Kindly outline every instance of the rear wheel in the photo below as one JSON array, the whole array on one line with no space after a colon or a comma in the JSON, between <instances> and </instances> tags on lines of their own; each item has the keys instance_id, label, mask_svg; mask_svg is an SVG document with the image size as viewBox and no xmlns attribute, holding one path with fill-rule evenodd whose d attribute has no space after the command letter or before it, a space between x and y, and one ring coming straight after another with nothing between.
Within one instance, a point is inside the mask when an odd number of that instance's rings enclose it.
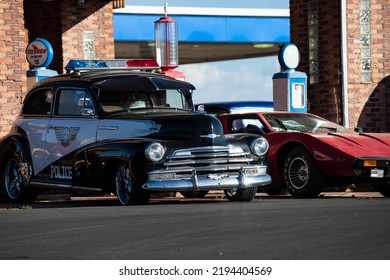
<instances>
[{"instance_id":1,"label":"rear wheel","mask_svg":"<svg viewBox=\"0 0 390 280\"><path fill-rule=\"evenodd\" d=\"M252 201L255 197L257 191L257 187L252 187L250 188L240 189L236 189L224 190L225 195L228 200L231 201L236 201L245 202Z\"/></svg>"},{"instance_id":2,"label":"rear wheel","mask_svg":"<svg viewBox=\"0 0 390 280\"><path fill-rule=\"evenodd\" d=\"M148 202L150 195L148 191L142 189L141 186L137 185L131 176L130 169L126 163L122 163L117 166L115 180L116 193L119 201L122 205L139 204L144 204Z\"/></svg>"},{"instance_id":3,"label":"rear wheel","mask_svg":"<svg viewBox=\"0 0 390 280\"><path fill-rule=\"evenodd\" d=\"M313 198L318 196L321 192L326 183L326 177L317 166L313 159L309 153L305 148L301 147L297 147L290 151L286 158L284 165L283 171L283 175L286 186L291 195L295 197L302 198Z\"/></svg>"},{"instance_id":4,"label":"rear wheel","mask_svg":"<svg viewBox=\"0 0 390 280\"><path fill-rule=\"evenodd\" d=\"M31 189L27 189L23 184L22 175L20 168L20 160L15 158L10 158L6 163L4 171L3 178L5 193L6 197L13 203L30 203L36 200L38 195L37 191Z\"/></svg>"}]
</instances>

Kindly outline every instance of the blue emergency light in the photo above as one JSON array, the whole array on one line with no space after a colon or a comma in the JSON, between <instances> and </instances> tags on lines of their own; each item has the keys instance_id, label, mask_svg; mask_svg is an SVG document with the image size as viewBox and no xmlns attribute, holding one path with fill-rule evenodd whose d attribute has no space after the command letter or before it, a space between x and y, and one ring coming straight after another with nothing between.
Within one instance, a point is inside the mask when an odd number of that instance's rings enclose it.
<instances>
[{"instance_id":1,"label":"blue emergency light","mask_svg":"<svg viewBox=\"0 0 390 280\"><path fill-rule=\"evenodd\" d=\"M86 70L109 69L121 69L144 70L151 70L160 68L156 60L152 59L112 59L110 60L70 60L65 68L67 72L76 71Z\"/></svg>"}]
</instances>

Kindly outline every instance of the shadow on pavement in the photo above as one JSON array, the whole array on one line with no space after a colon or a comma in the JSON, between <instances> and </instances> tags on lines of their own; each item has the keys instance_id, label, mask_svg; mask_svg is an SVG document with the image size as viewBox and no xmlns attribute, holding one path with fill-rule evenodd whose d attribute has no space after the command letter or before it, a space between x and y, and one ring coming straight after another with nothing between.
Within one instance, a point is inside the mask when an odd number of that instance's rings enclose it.
<instances>
[{"instance_id":1,"label":"shadow on pavement","mask_svg":"<svg viewBox=\"0 0 390 280\"><path fill-rule=\"evenodd\" d=\"M35 203L25 204L13 204L8 202L0 201L0 209L27 209L50 208L92 207L111 206L124 207L119 204L116 195L98 196L76 196L72 197L69 195L60 194L62 195L45 195L38 197L38 199ZM203 198L186 198L177 193L172 195L152 194L148 204L146 205L167 204L192 204L196 203L200 204L209 203L222 203L220 202L230 203L225 197L223 191L211 191ZM317 199L352 198L384 198L379 192L363 192L345 191L343 192L322 192ZM256 196L255 201L264 199L268 200L277 199L298 199L288 195L272 196L259 192ZM133 205L129 207L137 207L137 205Z\"/></svg>"}]
</instances>

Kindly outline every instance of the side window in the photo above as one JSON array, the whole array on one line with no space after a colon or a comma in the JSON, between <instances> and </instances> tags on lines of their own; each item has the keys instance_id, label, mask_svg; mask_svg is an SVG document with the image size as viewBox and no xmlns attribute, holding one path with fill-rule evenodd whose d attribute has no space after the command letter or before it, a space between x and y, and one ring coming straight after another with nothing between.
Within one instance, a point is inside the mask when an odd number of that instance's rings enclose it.
<instances>
[{"instance_id":1,"label":"side window","mask_svg":"<svg viewBox=\"0 0 390 280\"><path fill-rule=\"evenodd\" d=\"M235 119L234 121L233 119L231 130L233 132L240 132L245 131L248 125L254 125L259 128L262 129L264 128L260 121L257 119Z\"/></svg>"},{"instance_id":2,"label":"side window","mask_svg":"<svg viewBox=\"0 0 390 280\"><path fill-rule=\"evenodd\" d=\"M40 89L31 93L26 99L23 106L22 114L35 115L46 116L50 115L51 106L53 98L53 93L51 89Z\"/></svg>"},{"instance_id":3,"label":"side window","mask_svg":"<svg viewBox=\"0 0 390 280\"><path fill-rule=\"evenodd\" d=\"M184 96L177 91L175 90L167 90L166 99L167 99L166 102L171 107L178 108L183 109L181 108L187 109L191 108L186 103L186 99L185 101Z\"/></svg>"},{"instance_id":4,"label":"side window","mask_svg":"<svg viewBox=\"0 0 390 280\"><path fill-rule=\"evenodd\" d=\"M151 92L151 98L154 106L157 107L169 107L181 109L191 109L191 105L187 99L185 97L184 93L179 90L173 89L169 89L171 90L163 90Z\"/></svg>"},{"instance_id":5,"label":"side window","mask_svg":"<svg viewBox=\"0 0 390 280\"><path fill-rule=\"evenodd\" d=\"M94 108L90 96L87 92L83 90L71 89L63 89L58 91L57 96L57 105L55 111L56 115L79 116L82 115L83 109L90 109L90 115L94 113Z\"/></svg>"}]
</instances>

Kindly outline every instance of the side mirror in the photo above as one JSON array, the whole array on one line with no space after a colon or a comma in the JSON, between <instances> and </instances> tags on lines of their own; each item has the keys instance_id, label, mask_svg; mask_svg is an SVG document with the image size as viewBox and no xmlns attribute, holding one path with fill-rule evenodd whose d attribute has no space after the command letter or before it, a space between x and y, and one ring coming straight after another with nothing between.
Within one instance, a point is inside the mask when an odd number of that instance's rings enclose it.
<instances>
[{"instance_id":1,"label":"side mirror","mask_svg":"<svg viewBox=\"0 0 390 280\"><path fill-rule=\"evenodd\" d=\"M249 133L258 134L264 134L264 131L260 128L257 126L252 124L248 124L245 129L245 132Z\"/></svg>"},{"instance_id":2,"label":"side mirror","mask_svg":"<svg viewBox=\"0 0 390 280\"><path fill-rule=\"evenodd\" d=\"M356 127L355 126L354 131L359 133L363 133L363 129L360 127Z\"/></svg>"},{"instance_id":3,"label":"side mirror","mask_svg":"<svg viewBox=\"0 0 390 280\"><path fill-rule=\"evenodd\" d=\"M199 105L198 104L197 111L204 112L205 110L205 106L203 105Z\"/></svg>"},{"instance_id":4,"label":"side mirror","mask_svg":"<svg viewBox=\"0 0 390 280\"><path fill-rule=\"evenodd\" d=\"M87 108L83 108L80 112L81 115L84 116L93 116L95 114L94 110Z\"/></svg>"}]
</instances>

